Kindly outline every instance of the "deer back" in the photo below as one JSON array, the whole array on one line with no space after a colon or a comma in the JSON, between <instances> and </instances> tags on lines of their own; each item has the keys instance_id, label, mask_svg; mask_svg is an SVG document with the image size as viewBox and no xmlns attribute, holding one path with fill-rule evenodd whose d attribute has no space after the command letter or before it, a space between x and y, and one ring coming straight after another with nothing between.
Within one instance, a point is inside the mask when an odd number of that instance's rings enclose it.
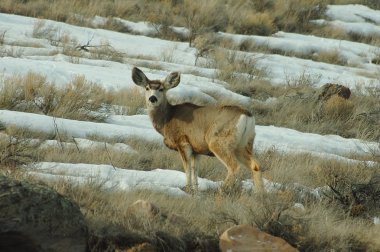
<instances>
[{"instance_id":1,"label":"deer back","mask_svg":"<svg viewBox=\"0 0 380 252\"><path fill-rule=\"evenodd\" d=\"M163 128L162 134L165 139L165 144L170 148L177 149L179 144L188 143L191 145L195 153L201 154L210 155L211 153L208 147L210 142L214 137L219 135L224 137L235 134L237 129L236 126L241 115L251 116L250 113L238 107L230 106L226 107L210 106L202 107L192 104L185 103L187 104L176 105L171 107L170 116Z\"/></svg>"}]
</instances>

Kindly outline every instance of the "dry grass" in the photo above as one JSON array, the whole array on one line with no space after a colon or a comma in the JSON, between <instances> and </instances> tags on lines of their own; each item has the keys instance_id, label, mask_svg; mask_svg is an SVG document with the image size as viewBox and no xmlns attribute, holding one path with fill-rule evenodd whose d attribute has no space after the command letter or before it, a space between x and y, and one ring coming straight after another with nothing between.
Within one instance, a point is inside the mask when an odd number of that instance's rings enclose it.
<instances>
[{"instance_id":1,"label":"dry grass","mask_svg":"<svg viewBox=\"0 0 380 252\"><path fill-rule=\"evenodd\" d=\"M231 196L210 191L201 193L195 197L174 197L160 193L148 191L125 192L105 190L102 185L103 181L91 182L81 185L72 185L64 181L51 183L49 185L78 204L84 214L91 233L92 245L100 250L97 238L103 241L102 246L115 246L112 239L119 239L118 245L128 247L132 241L145 241L159 247L165 247L165 251L214 251L217 247L218 238L225 229L237 224L252 224L267 232L281 237L302 251L317 250L360 250L374 251L380 243L377 233L379 228L370 224L372 216L377 216L380 212L379 197L380 193L379 166L369 169L362 164L351 164L342 162L325 160L305 154L281 154L273 149L257 155L264 170L264 177L283 184L283 188L264 197L247 193ZM109 149L100 148L91 150L71 148L51 148L40 151L27 140L36 136L27 131L8 128L6 132L17 137L20 148L14 149L24 157L33 153L33 158L25 161L49 161L79 163L110 164L119 167L148 170L156 168L183 169L178 153L167 149L160 144L134 139L124 140L136 150L139 154L125 154ZM214 158L201 158L200 176L216 181L225 179L226 169ZM128 211L128 207L138 199L148 200L160 208L161 212L160 217L150 217ZM307 196L292 186L295 182L310 187L327 186L335 190L322 196L320 200ZM10 162L1 162L1 172L20 178L24 177L17 168L9 169ZM0 141L4 153L9 153L5 147L9 143ZM305 210L294 207L294 203L303 203ZM250 178L250 171L243 171L243 179ZM103 139L107 142L113 143L117 140ZM49 136L39 136L43 139Z\"/></svg>"},{"instance_id":2,"label":"dry grass","mask_svg":"<svg viewBox=\"0 0 380 252\"><path fill-rule=\"evenodd\" d=\"M349 119L350 115L352 115L354 107L354 103L351 101L337 95L334 95L326 101L323 105L325 116L330 118L332 120L337 119L344 120Z\"/></svg>"},{"instance_id":3,"label":"dry grass","mask_svg":"<svg viewBox=\"0 0 380 252\"><path fill-rule=\"evenodd\" d=\"M245 5L240 5L234 9L229 12L229 19L228 26L226 31L233 33L246 34L251 34L267 36L270 35L276 31L276 27L274 23L274 17L270 13L266 11L262 12L256 12L251 9L245 7ZM240 15L236 15L237 12Z\"/></svg>"},{"instance_id":4,"label":"dry grass","mask_svg":"<svg viewBox=\"0 0 380 252\"><path fill-rule=\"evenodd\" d=\"M129 114L127 115L144 114L145 112L145 97L143 92L141 88L136 86L136 87L131 88L127 88L119 90L116 92L111 92L112 99L113 101L113 105L116 105L115 110L118 108L119 111L115 111L117 115L118 114Z\"/></svg>"},{"instance_id":5,"label":"dry grass","mask_svg":"<svg viewBox=\"0 0 380 252\"><path fill-rule=\"evenodd\" d=\"M248 55L244 55L239 52L235 50L216 49L211 51L207 56L207 66L213 68L217 69L216 78L227 82L230 84L230 89L235 92L246 95L251 93L252 86L250 86L251 81L260 79L264 78L266 74L265 70L256 67L257 63L261 58L256 56Z\"/></svg>"},{"instance_id":6,"label":"dry grass","mask_svg":"<svg viewBox=\"0 0 380 252\"><path fill-rule=\"evenodd\" d=\"M0 30L0 46L4 44L5 40L5 35L6 37L7 30Z\"/></svg>"},{"instance_id":7,"label":"dry grass","mask_svg":"<svg viewBox=\"0 0 380 252\"><path fill-rule=\"evenodd\" d=\"M32 141L29 136L30 136L26 130L19 129L11 127L5 129L4 133L7 135L0 134L0 167L5 168L9 170L14 170L17 166L24 165L37 160L37 149L40 144L40 141Z\"/></svg>"},{"instance_id":8,"label":"dry grass","mask_svg":"<svg viewBox=\"0 0 380 252\"><path fill-rule=\"evenodd\" d=\"M378 37L369 36L362 36L358 34L348 34L338 29L326 27L321 27L314 25L309 21L322 18L326 9L327 4L333 4L338 1L330 0L315 0L289 1L285 0L277 1L268 0L264 1L253 0L225 1L215 0L211 2L198 1L163 1L159 0L153 1L110 1L90 0L86 2L80 1L69 2L65 0L60 0L50 3L41 0L33 1L18 1L4 0L0 6L0 11L61 21L84 26L92 26L91 19L96 15L109 18L103 28L123 32L130 32L129 28L117 21L114 17L124 18L135 21L149 21L158 33L151 35L172 40L188 40L191 46L194 39L207 32L222 31L233 32L245 34L269 35L279 30L291 32L311 33L328 37L358 41L374 44L378 43ZM34 36L48 39L52 45L59 43L60 31L52 26L46 26L44 21L37 21L33 32ZM190 34L186 38L170 29L171 25L188 27ZM375 8L379 6L371 0L359 0L350 2L366 4ZM108 51L108 55L117 55L115 60L121 62L120 53Z\"/></svg>"},{"instance_id":9,"label":"dry grass","mask_svg":"<svg viewBox=\"0 0 380 252\"><path fill-rule=\"evenodd\" d=\"M280 0L275 2L274 10L275 22L280 31L281 30L291 32L307 32L311 30L312 26L310 22L311 20L318 19L323 16L327 6L328 0L304 0L300 1L294 0L286 1L288 0Z\"/></svg>"},{"instance_id":10,"label":"dry grass","mask_svg":"<svg viewBox=\"0 0 380 252\"><path fill-rule=\"evenodd\" d=\"M311 58L312 59L316 61L323 62L331 64L340 65L347 65L347 61L341 54L338 50L333 50L329 51L322 51L318 53L312 55Z\"/></svg>"},{"instance_id":11,"label":"dry grass","mask_svg":"<svg viewBox=\"0 0 380 252\"><path fill-rule=\"evenodd\" d=\"M103 88L86 80L83 76L77 76L69 83L64 87L60 89L53 83L48 82L46 77L35 73L29 73L24 76L17 75L4 79L1 84L0 93L1 100L0 107L4 109L40 113L47 115L72 119L87 120L103 120L104 115L98 112L105 104L111 104L111 98Z\"/></svg>"},{"instance_id":12,"label":"dry grass","mask_svg":"<svg viewBox=\"0 0 380 252\"><path fill-rule=\"evenodd\" d=\"M164 251L193 251L197 248L201 251L214 251L217 247L218 238L225 229L237 224L251 224L256 225L263 230L283 238L302 251L355 250L376 251L380 243L377 233L379 228L370 224L370 219L347 216L339 207L325 201L310 201L304 203L305 210L293 207L297 199L288 191L267 194L265 198L244 194L236 198L222 197L211 193L189 198L178 198L159 193L144 191L130 192L104 191L101 184L90 183L80 186L74 186L64 182L50 184L54 189L78 203L85 215L86 220L92 234L110 237L114 236L122 239L133 233L138 237L155 245L157 237L161 239L160 245L165 245ZM152 217L138 214L128 211L128 207L137 199L144 199L158 206L161 212L160 217ZM129 240L125 241L127 247ZM130 244L134 240L129 239Z\"/></svg>"},{"instance_id":13,"label":"dry grass","mask_svg":"<svg viewBox=\"0 0 380 252\"><path fill-rule=\"evenodd\" d=\"M215 0L210 2L198 1L159 1L133 1L102 1L98 0L80 1L61 0L52 2L48 2L40 0L32 1L20 1L4 0L0 6L0 12L11 13L49 19L86 26L91 25L88 19L96 16L125 18L131 20L147 20L155 25L161 36L174 39L182 39L170 33L170 29L166 29L171 25L184 26L190 29L189 43L198 35L205 32L219 30L224 31L228 30L252 34L269 34L276 30L295 31L305 31L309 30L308 20L319 18L323 13L327 0L281 1L268 0L264 1L225 1ZM108 25L107 28L115 29L120 31L120 26Z\"/></svg>"},{"instance_id":14,"label":"dry grass","mask_svg":"<svg viewBox=\"0 0 380 252\"><path fill-rule=\"evenodd\" d=\"M255 115L258 125L273 125L286 127L296 129L305 132L311 132L321 134L336 134L348 138L356 138L373 141L377 142L380 138L379 121L380 116L379 112L380 110L378 102L379 96L377 87L372 90L363 90L357 89L351 90L352 94L349 100L345 100L339 97L334 97L326 102L321 102L317 101L319 91L313 87L313 83L318 79L318 76L313 76L305 73L297 78L292 78L285 81L289 84L282 87L278 86L274 89L269 83L259 81L252 84L254 97L265 99L269 97L276 97L271 102L256 104L256 111Z\"/></svg>"},{"instance_id":15,"label":"dry grass","mask_svg":"<svg viewBox=\"0 0 380 252\"><path fill-rule=\"evenodd\" d=\"M38 113L71 119L90 120L102 121L105 114L98 111L106 109L118 114L144 114L145 100L144 95L139 88L128 88L116 91L109 91L96 84L86 80L83 76L77 76L70 82L60 88L55 84L47 80L46 76L30 72L25 75L16 75L2 79L0 82L0 108L19 111Z\"/></svg>"},{"instance_id":16,"label":"dry grass","mask_svg":"<svg viewBox=\"0 0 380 252\"><path fill-rule=\"evenodd\" d=\"M380 198L379 166L369 169L363 164L351 164L321 159L307 154L283 154L272 149L258 155L265 178L284 184L280 191L270 193L264 198L247 193L231 196L208 191L193 197L176 198L160 193L148 191L122 192L105 190L100 182L74 186L62 181L49 185L81 206L91 232L95 236L133 237L152 243L163 251L216 251L219 235L227 228L237 224L253 224L270 233L281 237L302 251L377 251L380 245L378 235L380 228L371 224L371 217L380 215ZM267 35L279 30L298 32L312 32L314 28L307 20L318 19L329 1L318 0L308 1L258 1L218 1L207 3L200 1L101 1L97 0L81 1L20 1L2 0L0 11L52 19L82 25L90 25L86 19L74 17L71 13L77 13L86 17L101 16L126 18L132 20L147 20L158 25L159 36L171 39L178 39L166 29L170 25L185 25L193 31L189 41L207 32L218 30ZM379 142L380 137L379 90L354 90L350 100L334 97L322 104L315 102L317 91L312 86L319 78L305 73L299 76L286 78L284 87L273 86L262 78L267 73L255 67L256 59L237 57L237 52L221 50L208 50L209 66L219 69L217 77L230 83L232 90L264 101L269 98L275 101L257 105L255 116L259 125L277 125L320 134L336 134ZM102 120L88 111L98 111L104 104L120 106L119 114L143 114L144 98L139 89L126 89L119 92L108 92L78 76L63 90L58 89L43 76L30 73L25 76L16 76L4 80L0 93L0 107L76 119ZM38 149L40 142L32 143L30 138L57 139L56 135L42 135L22 129L7 128L5 132L15 138L4 138L0 140L0 172L13 176L20 174L17 167L35 161L44 161L99 164L110 164L119 168L149 170L159 168L183 170L179 154L159 144L136 139L101 139L107 143L123 142L132 146L139 153L123 153L105 148L88 149L66 148ZM61 47L64 54L70 56L72 62L78 63L81 56L122 62L124 58L107 43L87 53L76 49L77 41L40 21L35 24L34 36L47 39L53 44ZM202 157L200 161L200 176L216 181L224 180L227 171L216 158ZM147 218L127 211L129 205L138 199L145 199L157 205L165 218ZM333 189L319 200L312 197L303 197L294 183L311 187L326 186ZM310 56L315 60L338 64L345 64L337 51ZM353 35L325 28L318 31L329 37L345 38ZM237 48L243 51L264 50L246 41ZM205 43L236 49L234 45L211 39ZM111 29L128 32L118 24L110 21L106 25ZM296 209L293 204L303 202L305 210ZM242 177L248 180L251 176L248 170L243 172ZM167 216L180 215L178 223ZM356 3L371 2L371 0L352 0ZM372 160L378 160L379 154L374 152ZM71 142L70 138L62 136L61 140ZM171 61L171 55L167 52L166 60ZM334 0L341 4L350 0ZM377 2L372 2L372 7L376 7Z\"/></svg>"}]
</instances>

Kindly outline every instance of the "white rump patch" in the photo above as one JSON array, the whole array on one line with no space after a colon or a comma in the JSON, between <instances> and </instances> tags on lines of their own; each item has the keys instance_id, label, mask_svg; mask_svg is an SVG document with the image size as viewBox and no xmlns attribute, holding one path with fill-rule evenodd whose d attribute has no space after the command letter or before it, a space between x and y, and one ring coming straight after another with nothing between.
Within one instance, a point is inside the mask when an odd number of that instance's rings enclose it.
<instances>
[{"instance_id":1,"label":"white rump patch","mask_svg":"<svg viewBox=\"0 0 380 252\"><path fill-rule=\"evenodd\" d=\"M236 134L237 142L238 142L242 145L246 145L246 144L250 138L251 139L254 136L255 132L255 119L253 116L249 116L242 114L244 115L241 115L236 125L237 130Z\"/></svg>"}]
</instances>

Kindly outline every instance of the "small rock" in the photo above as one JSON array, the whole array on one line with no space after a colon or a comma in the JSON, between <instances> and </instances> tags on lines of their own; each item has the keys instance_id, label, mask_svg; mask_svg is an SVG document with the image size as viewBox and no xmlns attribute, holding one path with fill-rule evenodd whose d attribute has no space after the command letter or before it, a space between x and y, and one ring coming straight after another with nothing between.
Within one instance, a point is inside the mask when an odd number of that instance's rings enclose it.
<instances>
[{"instance_id":1,"label":"small rock","mask_svg":"<svg viewBox=\"0 0 380 252\"><path fill-rule=\"evenodd\" d=\"M298 250L290 245L284 240L278 237L273 236L267 233L261 231L257 228L249 225L238 225L228 229L221 235L219 245L222 252L232 251L235 252L247 252L251 251L264 252L294 252Z\"/></svg>"},{"instance_id":2,"label":"small rock","mask_svg":"<svg viewBox=\"0 0 380 252\"><path fill-rule=\"evenodd\" d=\"M345 99L349 99L351 92L349 88L342 85L337 84L327 83L320 88L320 92L318 98L318 100L326 101L332 97L333 95L337 95Z\"/></svg>"}]
</instances>

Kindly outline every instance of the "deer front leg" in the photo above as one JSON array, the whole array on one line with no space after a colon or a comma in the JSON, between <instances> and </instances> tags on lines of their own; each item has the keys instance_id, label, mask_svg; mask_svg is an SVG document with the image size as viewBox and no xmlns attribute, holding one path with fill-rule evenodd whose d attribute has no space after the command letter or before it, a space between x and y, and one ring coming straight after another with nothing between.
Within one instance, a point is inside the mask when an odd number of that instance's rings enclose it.
<instances>
[{"instance_id":1,"label":"deer front leg","mask_svg":"<svg viewBox=\"0 0 380 252\"><path fill-rule=\"evenodd\" d=\"M193 167L194 167L192 163L193 155L193 151L189 143L183 143L178 147L178 151L180 154L183 164L184 169L186 174L186 191L187 191L191 192L193 181L192 182Z\"/></svg>"},{"instance_id":2,"label":"deer front leg","mask_svg":"<svg viewBox=\"0 0 380 252\"><path fill-rule=\"evenodd\" d=\"M194 155L194 153L191 158L191 171L192 189L195 192L199 191L198 190L198 168L196 164L196 163L198 160L198 155Z\"/></svg>"}]
</instances>

